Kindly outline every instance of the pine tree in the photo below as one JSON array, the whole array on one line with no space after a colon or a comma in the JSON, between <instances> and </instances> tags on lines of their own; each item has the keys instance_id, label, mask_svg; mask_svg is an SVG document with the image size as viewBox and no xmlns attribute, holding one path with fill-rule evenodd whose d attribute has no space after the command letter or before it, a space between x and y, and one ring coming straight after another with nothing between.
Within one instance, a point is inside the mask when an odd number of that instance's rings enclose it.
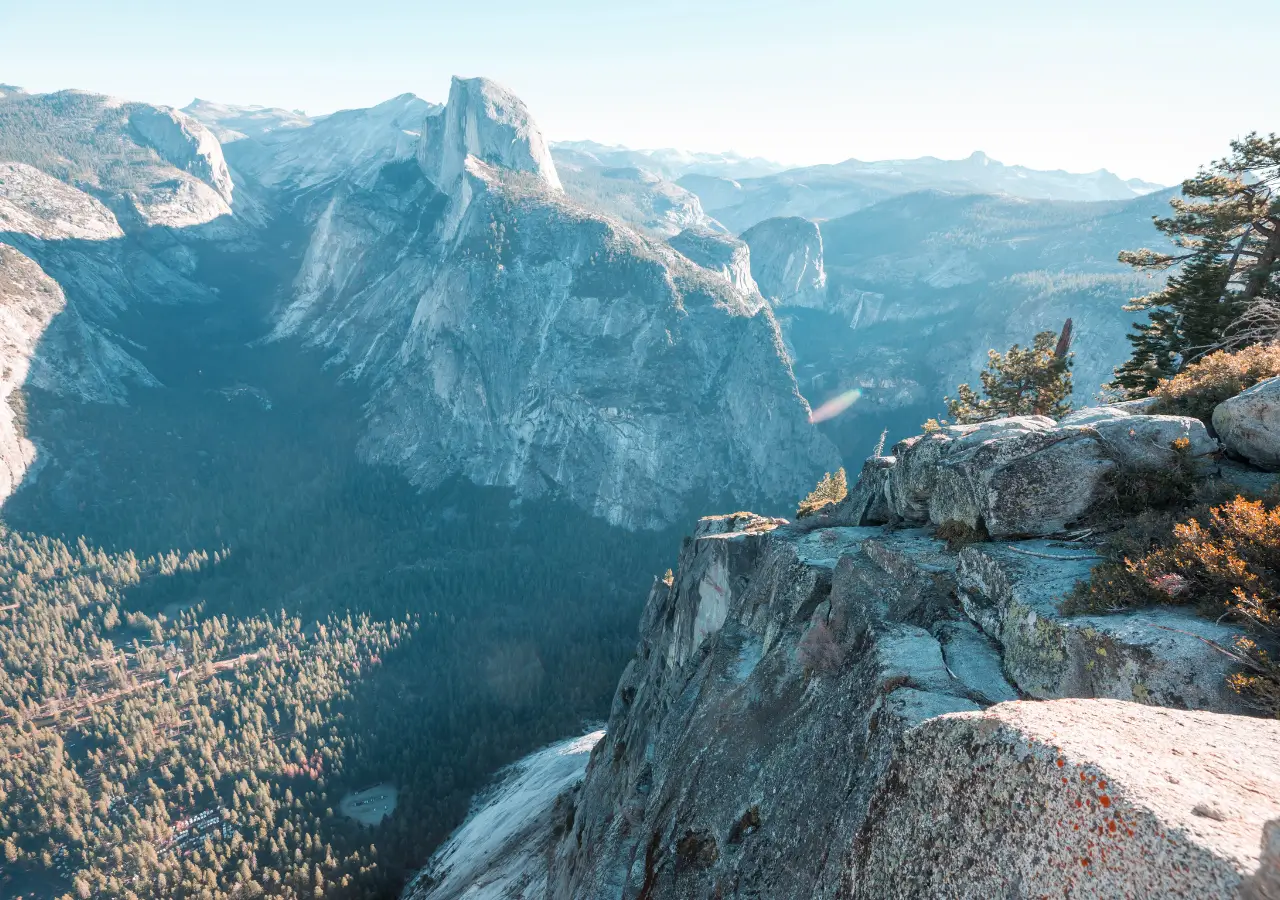
<instances>
[{"instance_id":1,"label":"pine tree","mask_svg":"<svg viewBox=\"0 0 1280 900\"><path fill-rule=\"evenodd\" d=\"M826 473L815 488L799 505L796 517L801 518L814 514L829 506L839 502L847 496L847 478L845 470L843 466L834 473Z\"/></svg>"},{"instance_id":2,"label":"pine tree","mask_svg":"<svg viewBox=\"0 0 1280 900\"><path fill-rule=\"evenodd\" d=\"M1184 362L1198 358L1221 341L1241 311L1241 304L1226 289L1229 262L1221 257L1223 243L1219 240L1208 240L1169 281L1164 290L1133 301L1125 308L1131 310L1149 309L1148 322L1133 324L1134 332L1126 336L1133 348L1130 359L1117 368L1110 386L1126 396L1137 397L1146 396L1163 380L1175 375Z\"/></svg>"},{"instance_id":3,"label":"pine tree","mask_svg":"<svg viewBox=\"0 0 1280 900\"><path fill-rule=\"evenodd\" d=\"M1121 253L1120 260L1142 271L1175 271L1164 289L1129 302L1125 309L1148 311L1148 322L1133 325L1131 358L1118 369L1110 386L1126 396L1146 396L1158 383L1211 350L1272 341L1280 337L1280 172L1280 137L1251 135L1231 144L1231 155L1182 183L1182 195L1170 201L1173 216L1153 219L1157 229L1169 237L1179 252L1161 253L1146 249Z\"/></svg>"},{"instance_id":4,"label":"pine tree","mask_svg":"<svg viewBox=\"0 0 1280 900\"><path fill-rule=\"evenodd\" d=\"M1035 335L1032 346L1025 349L1015 344L1005 355L990 349L986 371L981 373L982 396L967 383L958 386L956 398L945 398L950 417L958 424L975 423L1008 416L1029 415L1061 416L1069 412L1072 383L1071 368L1073 361L1070 351L1071 320L1067 320L1061 335L1052 331L1041 332Z\"/></svg>"}]
</instances>

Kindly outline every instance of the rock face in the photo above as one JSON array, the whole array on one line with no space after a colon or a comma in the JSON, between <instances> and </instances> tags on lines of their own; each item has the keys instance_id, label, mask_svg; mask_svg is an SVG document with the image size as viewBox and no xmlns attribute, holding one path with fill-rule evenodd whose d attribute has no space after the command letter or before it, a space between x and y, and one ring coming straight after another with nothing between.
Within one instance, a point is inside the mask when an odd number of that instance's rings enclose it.
<instances>
[{"instance_id":1,"label":"rock face","mask_svg":"<svg viewBox=\"0 0 1280 900\"><path fill-rule=\"evenodd\" d=\"M751 271L764 296L776 307L797 306L821 308L826 300L827 279L823 263L822 237L817 224L798 217L766 219L740 235L751 251Z\"/></svg>"},{"instance_id":2,"label":"rock face","mask_svg":"<svg viewBox=\"0 0 1280 900\"><path fill-rule=\"evenodd\" d=\"M415 165L386 166L372 186L347 185L335 191L318 215L291 302L281 312L274 337L298 336L329 351L331 362L373 388L363 452L368 460L396 465L424 487L461 475L477 483L515 487L522 496L560 495L619 526L660 527L685 514L687 498L699 493L790 504L836 463L834 450L809 424L772 316L760 298L617 222L581 208L563 194L541 137L522 104L491 82L454 80L450 107L427 120ZM745 244L740 261L729 259L730 274L747 272Z\"/></svg>"},{"instance_id":3,"label":"rock face","mask_svg":"<svg viewBox=\"0 0 1280 900\"><path fill-rule=\"evenodd\" d=\"M171 290L181 297L182 280L151 255L123 251L124 232L114 215L102 202L26 164L0 162L0 399L5 401L0 407L0 501L8 497L39 462L39 451L26 434L27 402L20 388L45 390L58 396L99 403L123 403L130 387L155 386L158 382L106 326L137 296L152 290ZM122 288L119 273L127 264L135 281L135 293Z\"/></svg>"},{"instance_id":4,"label":"rock face","mask_svg":"<svg viewBox=\"0 0 1280 900\"><path fill-rule=\"evenodd\" d=\"M566 809L561 795L576 788L582 781L591 751L603 736L602 730L552 745L524 759L499 774L496 785L488 791L483 809L436 851L427 867L407 886L406 893L441 900L457 898L507 900L541 900L546 897L549 851Z\"/></svg>"},{"instance_id":5,"label":"rock face","mask_svg":"<svg viewBox=\"0 0 1280 900\"><path fill-rule=\"evenodd\" d=\"M1213 411L1212 422L1215 430L1228 450L1258 466L1272 470L1280 469L1280 376L1262 381L1218 405Z\"/></svg>"},{"instance_id":6,"label":"rock face","mask_svg":"<svg viewBox=\"0 0 1280 900\"><path fill-rule=\"evenodd\" d=\"M704 519L684 545L673 580L656 582L642 618L637 654L621 676L605 736L594 748L583 784L540 806L552 824L550 846L530 878L540 897L766 897L770 898L1092 896L1246 897L1276 866L1275 849L1260 851L1266 822L1280 817L1276 762L1280 723L1223 714L1241 709L1225 682L1230 660L1209 644L1227 647L1240 632L1176 609L1139 610L1110 616L1064 617L1056 606L1097 560L1088 544L1036 540L972 545L957 554L925 529L804 525L741 513ZM525 876L502 864L471 879L494 897L521 897ZM492 852L502 861L548 845L545 830ZM424 882L407 895L415 900L442 898Z\"/></svg>"},{"instance_id":7,"label":"rock face","mask_svg":"<svg viewBox=\"0 0 1280 900\"><path fill-rule=\"evenodd\" d=\"M1172 466L1181 451L1194 463L1206 461L1218 448L1198 419L1132 414L1125 410L1091 409L1068 416L1058 423L1046 417L1029 416L1000 419L975 425L950 426L899 442L888 457L868 462L846 503L846 521L856 525L895 521L923 524L961 523L971 528L984 527L992 537L1053 534L1084 520L1104 497L1108 480L1113 474L1153 472ZM1186 440L1186 451L1177 450L1175 443Z\"/></svg>"},{"instance_id":8,"label":"rock face","mask_svg":"<svg viewBox=\"0 0 1280 900\"><path fill-rule=\"evenodd\" d=\"M760 292L752 275L749 247L744 241L705 229L687 229L669 240L671 246L696 264L719 274L735 289L746 297L758 296Z\"/></svg>"},{"instance_id":9,"label":"rock face","mask_svg":"<svg viewBox=\"0 0 1280 900\"><path fill-rule=\"evenodd\" d=\"M62 287L33 260L15 247L0 242L0 490L0 503L14 492L39 461L38 449L27 436L27 401L22 389L37 388L61 396L93 402L119 403L124 401L128 386L155 386L157 382L140 362L68 300Z\"/></svg>"},{"instance_id":10,"label":"rock face","mask_svg":"<svg viewBox=\"0 0 1280 900\"><path fill-rule=\"evenodd\" d=\"M981 712L942 716L911 730L875 793L854 853L851 896L861 898L973 897L1206 898L1270 898L1260 888L1280 875L1275 851L1265 841L1279 830L1277 799L1280 795L1280 723L1238 717L1173 711L1116 702L1066 700L1049 703L1008 703Z\"/></svg>"},{"instance_id":11,"label":"rock face","mask_svg":"<svg viewBox=\"0 0 1280 900\"><path fill-rule=\"evenodd\" d=\"M129 123L148 144L156 149L162 159L179 169L188 171L212 187L227 204L231 204L233 187L220 144L213 134L198 121L180 112L171 109L137 105L129 117Z\"/></svg>"},{"instance_id":12,"label":"rock face","mask_svg":"<svg viewBox=\"0 0 1280 900\"><path fill-rule=\"evenodd\" d=\"M0 232L25 235L42 240L70 240L103 241L125 236L115 216L100 201L28 165L17 163L0 163Z\"/></svg>"},{"instance_id":13,"label":"rock face","mask_svg":"<svg viewBox=\"0 0 1280 900\"><path fill-rule=\"evenodd\" d=\"M1245 712L1239 696L1228 687L1226 677L1235 669L1228 653L1243 634L1237 627L1203 618L1186 608L1172 607L1130 610L1108 615L1064 616L1058 611L1062 601L1076 583L1087 580L1091 568L1101 560L1086 548L1049 541L978 543L960 551L956 582L958 596L968 617L1002 648L1003 670L1022 694L1042 700L1069 697L1103 697L1182 708Z\"/></svg>"},{"instance_id":14,"label":"rock face","mask_svg":"<svg viewBox=\"0 0 1280 900\"><path fill-rule=\"evenodd\" d=\"M523 102L493 81L483 78L462 79L454 77L446 106L426 121L419 152L419 160L428 178L447 194L463 177L467 157L473 157L495 168L531 173L551 189L559 190L561 186L549 148Z\"/></svg>"},{"instance_id":15,"label":"rock face","mask_svg":"<svg viewBox=\"0 0 1280 900\"><path fill-rule=\"evenodd\" d=\"M58 398L94 403L124 404L133 389L159 387L158 380L138 358L139 344L117 331L125 313L142 315L147 304L211 301L217 294L194 277L205 248L224 240L243 240L249 231L231 218L232 181L218 142L202 124L172 110L76 91L51 94L6 93L0 100L0 172L0 396L7 402L0 410L0 502L9 496L25 478L35 477L49 448L37 447L27 432L30 392L44 391Z\"/></svg>"},{"instance_id":16,"label":"rock face","mask_svg":"<svg viewBox=\"0 0 1280 900\"><path fill-rule=\"evenodd\" d=\"M674 583L657 583L642 619L639 652L622 677L604 741L598 746L575 806L574 825L556 850L551 897L643 896L662 897L751 896L806 898L839 896L850 848L876 776L887 762L897 736L914 724L941 713L978 709L989 695L1010 696L993 645L972 631L933 629L939 622L962 623L940 583L955 567L940 543L919 532L888 534L878 529L838 528L804 533L756 517L737 515L703 521L683 550ZM963 643L973 664L953 673L946 664Z\"/></svg>"}]
</instances>

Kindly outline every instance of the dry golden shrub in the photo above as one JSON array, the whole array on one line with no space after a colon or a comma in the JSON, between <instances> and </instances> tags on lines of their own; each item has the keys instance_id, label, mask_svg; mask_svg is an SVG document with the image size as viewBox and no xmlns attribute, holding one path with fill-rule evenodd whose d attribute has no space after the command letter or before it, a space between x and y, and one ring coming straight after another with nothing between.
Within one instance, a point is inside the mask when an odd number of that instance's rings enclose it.
<instances>
[{"instance_id":1,"label":"dry golden shrub","mask_svg":"<svg viewBox=\"0 0 1280 900\"><path fill-rule=\"evenodd\" d=\"M847 480L845 471L843 466L834 473L826 473L811 493L799 504L796 515L797 519L808 517L820 512L842 501L847 495Z\"/></svg>"},{"instance_id":2,"label":"dry golden shrub","mask_svg":"<svg viewBox=\"0 0 1280 900\"><path fill-rule=\"evenodd\" d=\"M1153 411L1162 414L1191 416L1209 422L1214 407L1260 381L1280 374L1280 344L1250 346L1237 351L1217 351L1188 366L1173 378L1161 382L1153 394L1159 401Z\"/></svg>"},{"instance_id":3,"label":"dry golden shrub","mask_svg":"<svg viewBox=\"0 0 1280 900\"><path fill-rule=\"evenodd\" d=\"M1193 515L1165 530L1167 519L1154 512L1131 523L1122 539L1134 552L1096 567L1092 579L1068 600L1063 610L1114 609L1160 602L1197 605L1205 614L1216 617L1224 615L1245 623L1264 644L1280 635L1280 505L1273 500L1251 500L1238 496L1215 507L1201 507ZM1244 670L1229 679L1233 687L1267 713L1280 717L1280 667L1257 639L1240 639L1233 650Z\"/></svg>"}]
</instances>

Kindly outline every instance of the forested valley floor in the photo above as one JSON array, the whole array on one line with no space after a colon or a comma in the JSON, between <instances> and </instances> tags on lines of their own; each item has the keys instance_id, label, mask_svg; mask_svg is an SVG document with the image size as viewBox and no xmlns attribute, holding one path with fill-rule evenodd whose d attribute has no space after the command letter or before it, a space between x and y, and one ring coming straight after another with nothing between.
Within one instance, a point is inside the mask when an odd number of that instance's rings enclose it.
<instances>
[{"instance_id":1,"label":"forested valley floor","mask_svg":"<svg viewBox=\"0 0 1280 900\"><path fill-rule=\"evenodd\" d=\"M45 453L35 477L5 505L0 538L0 783L0 838L6 858L0 894L6 897L390 897L465 813L472 794L500 767L530 750L605 718L617 677L634 647L637 615L654 576L670 565L678 542L675 533L624 533L557 502L513 504L510 492L456 483L422 494L394 472L365 465L356 456L363 394L298 345L261 343L274 273L233 258L205 262L224 299L208 306L151 307L123 326L164 388L135 392L129 406L94 406L24 391L29 432ZM373 785L396 799L394 813L371 827L343 814L342 797Z\"/></svg>"}]
</instances>

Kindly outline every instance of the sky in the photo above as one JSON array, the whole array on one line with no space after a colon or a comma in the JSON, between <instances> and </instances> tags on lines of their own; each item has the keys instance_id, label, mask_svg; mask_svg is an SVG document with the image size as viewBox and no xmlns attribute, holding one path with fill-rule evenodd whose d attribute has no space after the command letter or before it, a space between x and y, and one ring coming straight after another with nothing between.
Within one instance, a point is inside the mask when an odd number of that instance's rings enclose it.
<instances>
[{"instance_id":1,"label":"sky","mask_svg":"<svg viewBox=\"0 0 1280 900\"><path fill-rule=\"evenodd\" d=\"M197 97L227 103L279 106L316 113L370 105L407 91L443 103L451 75L494 77L523 99L550 140L588 139L631 146L736 152L792 164L919 157L963 158L978 149L1005 163L1081 172L1104 168L1170 185L1226 152L1229 140L1253 130L1280 131L1280 92L1267 89L1265 78L1229 59L1280 46L1280 18L1250 6L1247 20L1227 24L1201 0L1070 0L1064 2L797 0L614 0L451 0L223 0L203 4L173 0L0 0L0 80L36 91L78 88L179 107ZM1227 61L1210 64L1205 57L1220 51Z\"/></svg>"}]
</instances>

